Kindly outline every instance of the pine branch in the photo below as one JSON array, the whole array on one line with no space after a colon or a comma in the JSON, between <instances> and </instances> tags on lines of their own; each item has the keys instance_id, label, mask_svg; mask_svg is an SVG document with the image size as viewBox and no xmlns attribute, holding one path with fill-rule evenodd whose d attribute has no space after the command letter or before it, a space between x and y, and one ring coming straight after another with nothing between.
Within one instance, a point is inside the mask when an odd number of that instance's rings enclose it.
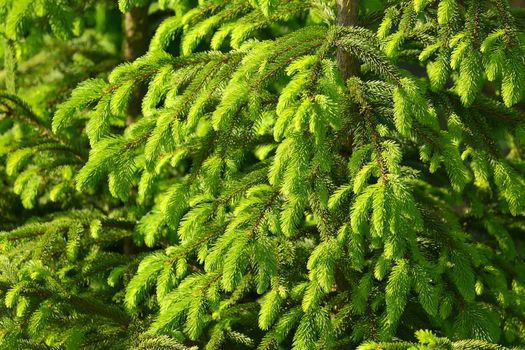
<instances>
[{"instance_id":1,"label":"pine branch","mask_svg":"<svg viewBox=\"0 0 525 350\"><path fill-rule=\"evenodd\" d=\"M73 154L77 159L83 163L85 162L84 155L69 146L66 141L54 135L50 127L43 122L42 119L35 114L27 103L17 96L7 93L0 92L0 99L6 100L9 104L5 104L9 111L9 114L16 118L20 118L23 122L36 128L41 134L60 145L65 150ZM21 115L15 112L22 112ZM10 105L12 103L14 107Z\"/></svg>"},{"instance_id":2,"label":"pine branch","mask_svg":"<svg viewBox=\"0 0 525 350\"><path fill-rule=\"evenodd\" d=\"M28 296L39 298L40 300L53 299L72 306L77 310L86 314L95 314L114 321L126 327L130 322L130 318L125 312L116 307L108 305L89 297L85 297L71 294L69 295L61 295L42 287L25 287L27 288L22 288L21 293ZM0 280L0 290L6 291L10 289L11 285Z\"/></svg>"}]
</instances>

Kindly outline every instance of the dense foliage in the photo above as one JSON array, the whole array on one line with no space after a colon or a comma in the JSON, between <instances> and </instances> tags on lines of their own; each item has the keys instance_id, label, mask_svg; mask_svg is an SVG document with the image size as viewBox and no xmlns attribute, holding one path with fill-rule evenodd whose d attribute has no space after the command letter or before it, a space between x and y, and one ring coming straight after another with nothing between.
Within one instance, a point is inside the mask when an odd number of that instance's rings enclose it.
<instances>
[{"instance_id":1,"label":"dense foliage","mask_svg":"<svg viewBox=\"0 0 525 350\"><path fill-rule=\"evenodd\" d=\"M525 76L524 10L503 0L118 0L0 0L1 53L4 59L0 108L0 349L354 349L500 349L525 346L525 126L524 114Z\"/></svg>"}]
</instances>

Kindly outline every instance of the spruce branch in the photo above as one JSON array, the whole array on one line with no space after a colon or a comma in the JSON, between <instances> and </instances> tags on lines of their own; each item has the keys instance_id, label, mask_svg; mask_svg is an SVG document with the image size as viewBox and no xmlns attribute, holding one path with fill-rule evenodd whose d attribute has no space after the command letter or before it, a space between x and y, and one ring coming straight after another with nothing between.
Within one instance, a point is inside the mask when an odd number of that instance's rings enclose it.
<instances>
[{"instance_id":1,"label":"spruce branch","mask_svg":"<svg viewBox=\"0 0 525 350\"><path fill-rule=\"evenodd\" d=\"M55 135L51 129L50 126L43 122L43 119L37 116L26 102L16 95L5 92L0 92L0 100L2 99L8 102L3 105L8 108L9 114L15 118L20 118L22 122L32 126L46 137L60 145L64 151L66 150L74 155L81 163L85 162L84 155L69 146L67 141ZM22 112L20 114L16 112Z\"/></svg>"},{"instance_id":2,"label":"spruce branch","mask_svg":"<svg viewBox=\"0 0 525 350\"><path fill-rule=\"evenodd\" d=\"M56 292L46 288L38 286L28 286L21 289L21 294L37 298L42 301L49 300L55 300L73 306L76 310L88 314L95 314L114 321L126 327L130 322L130 318L125 312L118 308L113 306L107 305L93 298L70 294L66 295L58 294ZM11 285L0 280L0 290L6 291L10 289Z\"/></svg>"}]
</instances>

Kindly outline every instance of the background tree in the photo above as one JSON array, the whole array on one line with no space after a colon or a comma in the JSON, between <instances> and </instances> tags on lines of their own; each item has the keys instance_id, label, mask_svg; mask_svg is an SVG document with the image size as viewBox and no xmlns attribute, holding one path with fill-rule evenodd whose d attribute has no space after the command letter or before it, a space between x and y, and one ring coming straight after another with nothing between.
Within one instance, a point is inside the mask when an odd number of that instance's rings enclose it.
<instances>
[{"instance_id":1,"label":"background tree","mask_svg":"<svg viewBox=\"0 0 525 350\"><path fill-rule=\"evenodd\" d=\"M101 1L7 0L0 2L4 65L1 77L6 89L0 93L0 170L1 304L0 348L137 349L341 349L358 347L362 349L494 349L525 345L525 297L524 230L525 190L523 96L525 89L523 11L504 0L372 0L231 0L139 0Z\"/></svg>"}]
</instances>

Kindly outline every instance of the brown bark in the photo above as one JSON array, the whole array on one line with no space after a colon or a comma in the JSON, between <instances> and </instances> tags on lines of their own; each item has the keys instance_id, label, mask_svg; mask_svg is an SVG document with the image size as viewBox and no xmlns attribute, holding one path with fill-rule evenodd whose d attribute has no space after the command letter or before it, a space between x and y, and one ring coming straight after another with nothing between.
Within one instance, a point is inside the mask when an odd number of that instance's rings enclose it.
<instances>
[{"instance_id":1,"label":"brown bark","mask_svg":"<svg viewBox=\"0 0 525 350\"><path fill-rule=\"evenodd\" d=\"M125 61L132 62L146 53L148 48L148 7L137 7L125 13L123 17L123 32L124 36L123 47L123 54ZM132 96L128 108L127 125L131 124L141 112L141 101L145 92L143 86L141 89L137 89Z\"/></svg>"},{"instance_id":2,"label":"brown bark","mask_svg":"<svg viewBox=\"0 0 525 350\"><path fill-rule=\"evenodd\" d=\"M337 0L337 24L343 26L352 26L357 24L359 0ZM339 47L337 53L337 66L342 75L345 80L352 76L359 74L360 65L357 59Z\"/></svg>"},{"instance_id":3,"label":"brown bark","mask_svg":"<svg viewBox=\"0 0 525 350\"><path fill-rule=\"evenodd\" d=\"M124 57L126 61L132 61L143 55L147 51L148 45L148 40L147 36L148 30L148 7L137 7L125 13L123 19L123 26L124 36L123 51Z\"/></svg>"},{"instance_id":4,"label":"brown bark","mask_svg":"<svg viewBox=\"0 0 525 350\"><path fill-rule=\"evenodd\" d=\"M353 26L357 24L358 14L358 8L359 0L337 0L337 24L341 26ZM353 56L341 48L337 48L337 66L345 81L352 76L358 75L360 70L359 61ZM348 290L349 288L346 276L341 268L336 268L335 273L335 290L340 291Z\"/></svg>"},{"instance_id":5,"label":"brown bark","mask_svg":"<svg viewBox=\"0 0 525 350\"><path fill-rule=\"evenodd\" d=\"M137 7L125 13L123 17L122 24L124 38L123 43L123 57L126 62L131 62L142 56L147 52L149 40L148 35L148 7ZM141 109L142 99L145 93L145 86L141 86L132 93L127 111L127 124L131 125L141 113ZM141 249L136 246L130 237L124 238L122 249L124 254L129 255L138 253Z\"/></svg>"}]
</instances>

